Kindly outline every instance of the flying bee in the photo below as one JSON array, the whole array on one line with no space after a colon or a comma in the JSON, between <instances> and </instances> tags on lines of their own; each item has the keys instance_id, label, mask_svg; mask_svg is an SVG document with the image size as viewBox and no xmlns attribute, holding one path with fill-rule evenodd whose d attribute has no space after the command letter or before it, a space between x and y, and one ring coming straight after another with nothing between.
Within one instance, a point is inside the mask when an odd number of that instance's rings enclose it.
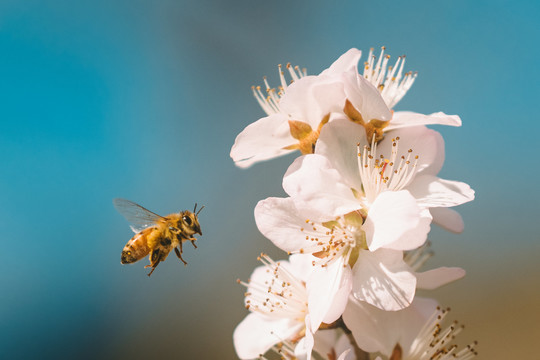
<instances>
[{"instance_id":1,"label":"flying bee","mask_svg":"<svg viewBox=\"0 0 540 360\"><path fill-rule=\"evenodd\" d=\"M127 264L134 263L149 254L149 258L150 264L145 266L145 268L152 268L148 275L149 277L162 260L166 259L171 250L174 250L178 258L186 265L188 264L182 257L182 246L185 241L190 241L196 249L196 238L192 235L197 234L202 235L198 218L200 212L204 206L197 211L197 204L196 203L193 212L187 210L177 213L173 213L163 217L131 201L119 198L112 200L115 207L131 224L131 229L136 233L127 243L123 249L121 256L121 264Z\"/></svg>"}]
</instances>

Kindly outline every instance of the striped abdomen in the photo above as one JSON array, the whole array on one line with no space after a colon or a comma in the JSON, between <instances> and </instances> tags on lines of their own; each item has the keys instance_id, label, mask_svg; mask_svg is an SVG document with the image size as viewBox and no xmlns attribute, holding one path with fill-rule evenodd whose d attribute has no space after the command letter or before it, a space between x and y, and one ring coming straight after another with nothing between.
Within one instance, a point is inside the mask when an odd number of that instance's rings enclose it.
<instances>
[{"instance_id":1,"label":"striped abdomen","mask_svg":"<svg viewBox=\"0 0 540 360\"><path fill-rule=\"evenodd\" d=\"M131 238L127 243L123 249L121 257L121 263L126 264L133 263L139 260L149 254L150 250L148 244L148 240L153 231L158 230L153 227L151 227L141 231Z\"/></svg>"}]
</instances>

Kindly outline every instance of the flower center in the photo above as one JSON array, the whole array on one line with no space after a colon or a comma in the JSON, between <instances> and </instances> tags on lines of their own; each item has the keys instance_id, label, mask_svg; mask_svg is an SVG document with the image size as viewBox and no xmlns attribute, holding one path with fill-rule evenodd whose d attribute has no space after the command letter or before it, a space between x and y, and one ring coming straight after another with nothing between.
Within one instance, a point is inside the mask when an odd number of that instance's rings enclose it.
<instances>
[{"instance_id":1,"label":"flower center","mask_svg":"<svg viewBox=\"0 0 540 360\"><path fill-rule=\"evenodd\" d=\"M377 144L373 140L371 147L365 145L362 152L360 152L360 145L357 143L359 173L361 178L364 192L364 199L360 198L359 200L364 200L367 202L366 206L372 203L379 194L385 191L399 191L407 185L415 175L418 160L418 156L412 156L413 150L409 149L406 156L398 157L398 150L399 137L392 139L392 149L389 159L382 154L377 158Z\"/></svg>"},{"instance_id":2,"label":"flower center","mask_svg":"<svg viewBox=\"0 0 540 360\"><path fill-rule=\"evenodd\" d=\"M299 253L310 253L318 259L313 261L313 265L325 267L334 261L339 258L344 257L344 263L353 266L361 249L368 249L366 239L365 233L362 229L362 225L365 219L365 215L360 211L354 211L333 220L321 223L316 223L306 219L307 226L311 227L310 235L306 235L305 239L310 241L312 245L300 249ZM301 228L300 230L307 233L306 228ZM319 235L313 235L314 233Z\"/></svg>"},{"instance_id":3,"label":"flower center","mask_svg":"<svg viewBox=\"0 0 540 360\"><path fill-rule=\"evenodd\" d=\"M298 140L298 143L288 146L284 147L284 149L291 150L300 150L302 154L309 154L314 153L316 143L320 134L322 127L328 122L330 118L330 114L323 117L316 130L313 130L311 126L307 122L293 120L289 120L289 126L291 135L293 138Z\"/></svg>"}]
</instances>

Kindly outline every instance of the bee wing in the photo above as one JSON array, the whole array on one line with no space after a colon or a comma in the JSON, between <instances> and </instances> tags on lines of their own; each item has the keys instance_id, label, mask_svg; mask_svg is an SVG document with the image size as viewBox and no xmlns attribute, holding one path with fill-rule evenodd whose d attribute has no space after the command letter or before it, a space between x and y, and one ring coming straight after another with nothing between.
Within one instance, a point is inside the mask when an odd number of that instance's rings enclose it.
<instances>
[{"instance_id":1,"label":"bee wing","mask_svg":"<svg viewBox=\"0 0 540 360\"><path fill-rule=\"evenodd\" d=\"M113 204L120 214L121 214L125 217L127 221L131 223L131 228L134 232L138 232L145 228L151 226L157 222L158 220L164 218L159 215L129 200L120 198L113 199Z\"/></svg>"}]
</instances>

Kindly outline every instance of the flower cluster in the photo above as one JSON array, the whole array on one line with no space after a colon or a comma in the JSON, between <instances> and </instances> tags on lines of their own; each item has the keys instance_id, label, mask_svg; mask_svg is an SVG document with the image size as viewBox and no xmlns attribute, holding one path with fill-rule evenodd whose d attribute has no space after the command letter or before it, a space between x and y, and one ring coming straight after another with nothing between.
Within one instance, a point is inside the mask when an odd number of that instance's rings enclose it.
<instances>
[{"instance_id":1,"label":"flower cluster","mask_svg":"<svg viewBox=\"0 0 540 360\"><path fill-rule=\"evenodd\" d=\"M230 156L242 168L298 150L301 154L289 167L282 181L287 198L270 197L259 202L255 209L255 219L260 232L289 255L288 260L274 261L262 253L259 259L264 264L256 269L248 282L239 282L246 287L245 304L250 313L234 331L234 345L240 359L262 358L269 351L277 352L284 359L309 359L314 356L330 359L370 359L370 354L387 359L467 359L476 355L472 345L461 351L449 343L460 329L454 325L444 329L439 323L448 311L440 309L434 300L417 298L416 289L434 289L465 276L464 270L453 267L442 267L425 271L418 271L429 255L427 238L432 222L457 234L463 230L462 218L452 207L474 200L474 192L466 183L437 177L444 161L444 140L438 132L425 127L432 124L461 126L460 117L440 112L428 115L392 110L416 80L416 73L404 72L405 57L401 57L391 66L383 48L378 58L370 51L361 74L358 69L361 51L350 49L319 75L307 75L306 71L287 65L288 76L279 68L281 87L273 88L264 80L266 89L253 87L254 95L267 115L246 127L237 137Z\"/></svg>"}]
</instances>

